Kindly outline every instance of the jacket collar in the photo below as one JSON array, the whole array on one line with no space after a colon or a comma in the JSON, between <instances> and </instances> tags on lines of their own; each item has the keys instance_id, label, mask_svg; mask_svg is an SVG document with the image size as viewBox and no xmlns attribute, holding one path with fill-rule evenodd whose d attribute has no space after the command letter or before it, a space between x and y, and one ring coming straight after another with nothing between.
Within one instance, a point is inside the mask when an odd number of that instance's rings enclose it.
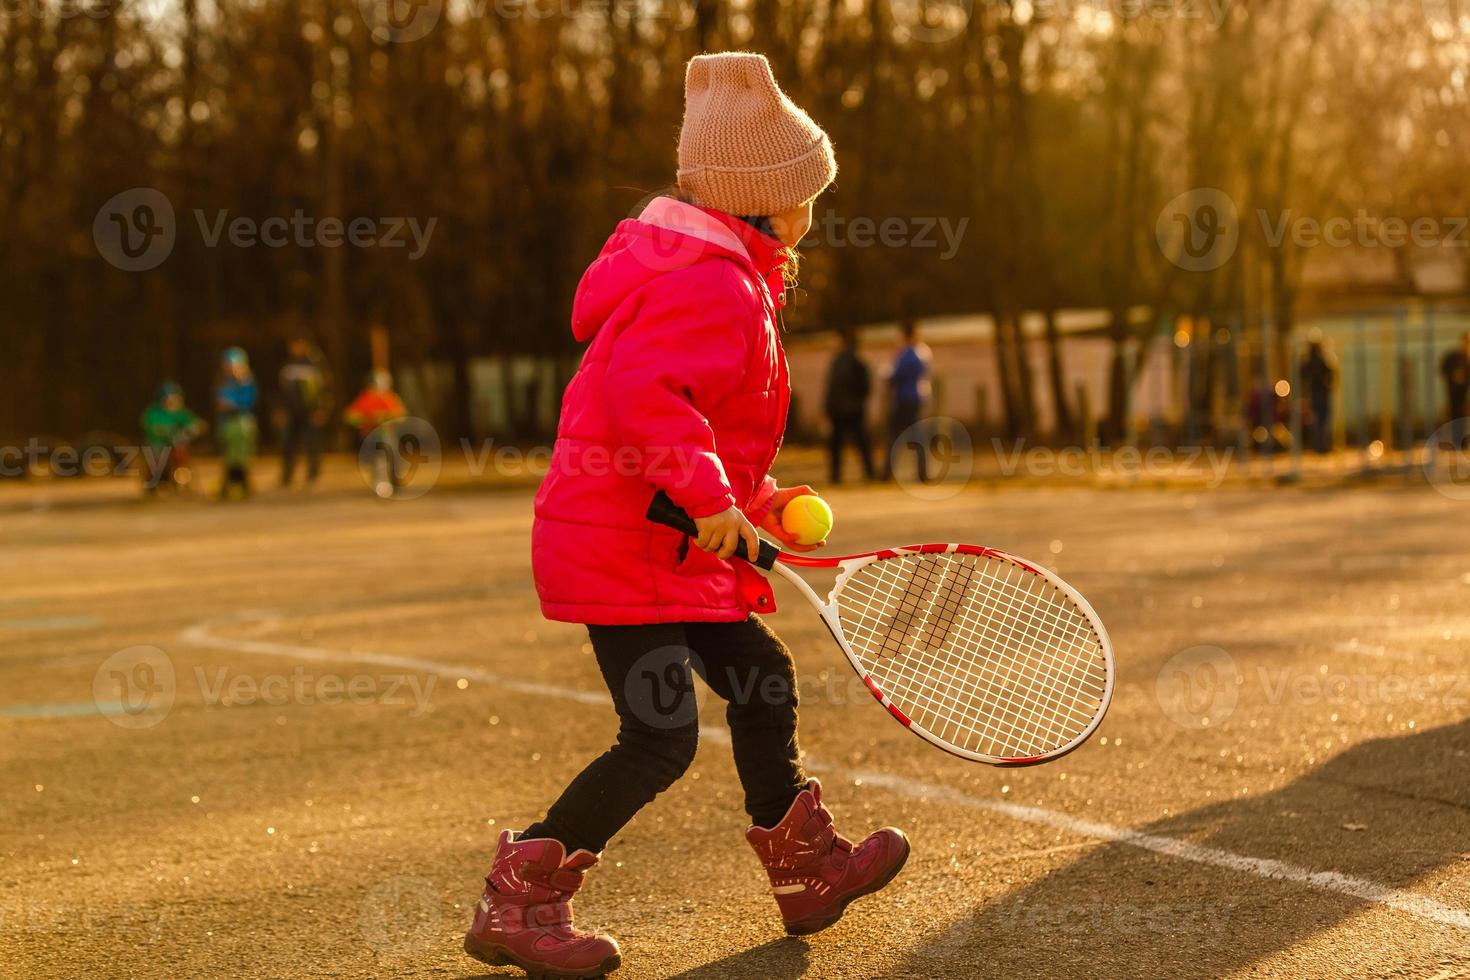
<instances>
[{"instance_id":1,"label":"jacket collar","mask_svg":"<svg viewBox=\"0 0 1470 980\"><path fill-rule=\"evenodd\" d=\"M657 197L644 208L637 220L709 242L746 259L760 276L767 281L785 263L785 246L777 240L762 233L741 219L721 211L689 204L667 197Z\"/></svg>"},{"instance_id":2,"label":"jacket collar","mask_svg":"<svg viewBox=\"0 0 1470 980\"><path fill-rule=\"evenodd\" d=\"M751 225L737 217L721 211L700 208L709 218L720 223L740 239L749 258L763 277L768 277L774 272L782 268L785 263L785 247L780 241L759 231Z\"/></svg>"}]
</instances>

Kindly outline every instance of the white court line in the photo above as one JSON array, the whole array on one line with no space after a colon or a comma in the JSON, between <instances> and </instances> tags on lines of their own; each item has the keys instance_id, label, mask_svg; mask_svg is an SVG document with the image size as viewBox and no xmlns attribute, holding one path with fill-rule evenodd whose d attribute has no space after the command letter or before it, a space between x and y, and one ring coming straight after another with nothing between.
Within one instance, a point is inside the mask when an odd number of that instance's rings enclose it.
<instances>
[{"instance_id":1,"label":"white court line","mask_svg":"<svg viewBox=\"0 0 1470 980\"><path fill-rule=\"evenodd\" d=\"M842 774L911 797L1001 814L1025 822L1041 825L1102 841L1124 844L1183 860L1301 884L1318 890L1334 892L1396 908L1426 920L1470 930L1470 913L1427 897L1333 871L1316 871L1272 859L1250 857L1220 849L1074 817L1041 808L983 799L949 788L922 783L889 774L868 772L846 772Z\"/></svg>"},{"instance_id":2,"label":"white court line","mask_svg":"<svg viewBox=\"0 0 1470 980\"><path fill-rule=\"evenodd\" d=\"M449 664L416 658L363 651L352 651L251 640L215 637L211 628L226 622L249 622L258 626L267 626L278 618L263 614L249 614L224 620L207 621L190 627L180 634L180 642L196 647L244 652L322 662L362 662L433 674L455 680L462 678L487 683L524 693L593 705L609 704L609 698L603 694L516 679L474 667Z\"/></svg>"},{"instance_id":3,"label":"white court line","mask_svg":"<svg viewBox=\"0 0 1470 980\"><path fill-rule=\"evenodd\" d=\"M934 802L992 813L1104 842L1121 844L1195 863L1251 874L1267 879L1288 881L1321 891L1331 892L1386 906L1432 922L1470 930L1470 912L1415 893L1332 871L1317 871L1271 859L1259 858L1072 816L1042 808L984 799L952 788L879 772L857 771L822 764L807 757L805 767L876 786L922 802ZM591 705L609 704L606 694L522 680L477 668L396 655L217 637L211 629L226 622L268 625L272 617L252 615L199 623L181 632L180 641L191 646L317 661L354 661L436 674L449 679L467 678L528 694ZM701 729L701 738L719 744L729 744L729 734L723 729Z\"/></svg>"}]
</instances>

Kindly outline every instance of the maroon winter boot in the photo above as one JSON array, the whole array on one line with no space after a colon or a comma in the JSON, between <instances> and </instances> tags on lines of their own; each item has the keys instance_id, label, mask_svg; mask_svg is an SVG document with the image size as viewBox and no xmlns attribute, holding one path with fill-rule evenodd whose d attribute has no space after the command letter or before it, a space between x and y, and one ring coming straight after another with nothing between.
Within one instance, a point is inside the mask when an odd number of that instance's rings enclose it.
<instances>
[{"instance_id":1,"label":"maroon winter boot","mask_svg":"<svg viewBox=\"0 0 1470 980\"><path fill-rule=\"evenodd\" d=\"M583 884L584 872L598 862L598 856L582 849L566 857L564 845L552 839L517 840L510 830L501 834L471 928L463 943L466 953L489 965L513 964L525 970L533 978L595 978L615 970L621 964L618 946L610 937L576 930L572 924L571 900Z\"/></svg>"},{"instance_id":2,"label":"maroon winter boot","mask_svg":"<svg viewBox=\"0 0 1470 980\"><path fill-rule=\"evenodd\" d=\"M835 831L831 814L821 803L821 784L813 778L792 804L782 821L770 830L752 826L745 835L766 868L788 934L799 935L820 931L838 921L851 901L884 888L899 872L909 856L909 842L901 830L883 828L855 846Z\"/></svg>"}]
</instances>

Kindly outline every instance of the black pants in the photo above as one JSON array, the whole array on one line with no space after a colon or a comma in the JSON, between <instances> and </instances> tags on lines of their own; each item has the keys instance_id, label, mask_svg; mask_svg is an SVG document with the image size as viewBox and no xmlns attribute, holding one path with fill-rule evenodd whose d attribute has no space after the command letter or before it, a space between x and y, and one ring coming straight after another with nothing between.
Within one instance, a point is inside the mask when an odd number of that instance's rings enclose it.
<instances>
[{"instance_id":1,"label":"black pants","mask_svg":"<svg viewBox=\"0 0 1470 980\"><path fill-rule=\"evenodd\" d=\"M1467 433L1470 433L1470 425L1467 425L1467 395L1470 391L1460 386L1447 386L1449 413L1449 419L1451 423L1451 437L1457 449L1462 450L1466 448L1467 440Z\"/></svg>"},{"instance_id":2,"label":"black pants","mask_svg":"<svg viewBox=\"0 0 1470 980\"><path fill-rule=\"evenodd\" d=\"M322 432L310 414L291 414L287 416L282 441L282 468L281 479L282 485L289 485L293 480L298 454L304 450L307 460L307 481L314 484L320 473L322 453Z\"/></svg>"},{"instance_id":3,"label":"black pants","mask_svg":"<svg viewBox=\"0 0 1470 980\"><path fill-rule=\"evenodd\" d=\"M899 456L905 447L912 447L915 454L917 478L919 482L928 482L928 455L927 434L916 429L910 431L920 420L920 405L897 403L891 408L890 423L890 444L886 472L888 479L894 478Z\"/></svg>"},{"instance_id":4,"label":"black pants","mask_svg":"<svg viewBox=\"0 0 1470 980\"><path fill-rule=\"evenodd\" d=\"M221 499L227 499L232 486L237 485L241 488L243 494L249 497L251 490L249 472L246 466L242 464L226 466L219 494Z\"/></svg>"},{"instance_id":5,"label":"black pants","mask_svg":"<svg viewBox=\"0 0 1470 980\"><path fill-rule=\"evenodd\" d=\"M841 483L842 461L842 454L846 445L850 442L856 447L861 460L864 476L871 481L875 475L865 418L861 414L853 416L843 415L830 417L831 435L829 444L830 466L830 482L835 485Z\"/></svg>"},{"instance_id":6,"label":"black pants","mask_svg":"<svg viewBox=\"0 0 1470 980\"><path fill-rule=\"evenodd\" d=\"M725 702L737 771L744 790L746 810L754 824L770 828L779 822L805 784L796 741L797 699L794 663L786 645L756 617L741 622L588 627L593 647L620 721L616 743L578 775L549 810L545 820L524 830L525 838L557 838L569 849L599 852L645 806L684 774L695 757L698 738L697 706L691 674L698 673Z\"/></svg>"},{"instance_id":7,"label":"black pants","mask_svg":"<svg viewBox=\"0 0 1470 980\"><path fill-rule=\"evenodd\" d=\"M1322 393L1313 393L1310 398L1312 415L1312 449L1319 454L1331 453L1333 437L1331 413L1332 408L1330 394Z\"/></svg>"}]
</instances>

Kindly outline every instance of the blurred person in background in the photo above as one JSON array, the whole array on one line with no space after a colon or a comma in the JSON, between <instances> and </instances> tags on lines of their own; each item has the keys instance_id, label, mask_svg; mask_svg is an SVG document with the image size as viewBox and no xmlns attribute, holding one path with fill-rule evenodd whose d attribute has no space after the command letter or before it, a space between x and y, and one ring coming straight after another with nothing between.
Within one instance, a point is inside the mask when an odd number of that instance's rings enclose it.
<instances>
[{"instance_id":1,"label":"blurred person in background","mask_svg":"<svg viewBox=\"0 0 1470 980\"><path fill-rule=\"evenodd\" d=\"M1287 398L1283 397L1275 382L1268 374L1267 361L1258 355L1251 360L1247 393L1242 407L1252 446L1256 452L1271 453L1288 448L1291 444L1291 434L1289 426L1290 410Z\"/></svg>"},{"instance_id":2,"label":"blurred person in background","mask_svg":"<svg viewBox=\"0 0 1470 980\"><path fill-rule=\"evenodd\" d=\"M1466 399L1470 396L1470 331L1461 335L1459 346L1449 351L1442 360L1440 369L1446 385L1448 419L1452 427L1451 436L1458 450L1466 448L1467 426L1466 414L1470 409Z\"/></svg>"},{"instance_id":3,"label":"blurred person in background","mask_svg":"<svg viewBox=\"0 0 1470 980\"><path fill-rule=\"evenodd\" d=\"M893 480L898 457L905 445L914 447L918 481L928 481L927 441L914 430L930 397L932 354L930 348L919 339L917 323L907 319L901 326L903 345L896 357L887 377L890 403L889 446L885 477Z\"/></svg>"},{"instance_id":4,"label":"blurred person in background","mask_svg":"<svg viewBox=\"0 0 1470 980\"><path fill-rule=\"evenodd\" d=\"M373 469L370 480L375 493L381 497L391 497L400 485L402 448L398 423L407 417L406 407L394 388L390 372L379 370L369 373L364 387L343 412L344 421L356 430L360 463L367 459Z\"/></svg>"},{"instance_id":5,"label":"blurred person in background","mask_svg":"<svg viewBox=\"0 0 1470 980\"><path fill-rule=\"evenodd\" d=\"M871 482L875 476L866 422L867 406L871 388L871 371L858 352L858 339L855 330L848 328L842 331L842 346L831 363L826 382L825 407L831 429L829 448L830 456L830 481L834 486L841 483L842 452L850 440L859 453L865 478Z\"/></svg>"},{"instance_id":6,"label":"blurred person in background","mask_svg":"<svg viewBox=\"0 0 1470 980\"><path fill-rule=\"evenodd\" d=\"M1301 382L1305 390L1309 411L1308 422L1310 427L1312 448L1319 454L1326 454L1332 450L1332 392L1335 384L1336 370L1332 360L1325 350L1321 330L1314 329L1310 332L1306 353L1300 369Z\"/></svg>"},{"instance_id":7,"label":"blurred person in background","mask_svg":"<svg viewBox=\"0 0 1470 980\"><path fill-rule=\"evenodd\" d=\"M258 396L258 388L246 353L241 347L230 347L222 356L220 374L215 391L216 415L216 437L224 471L220 489L220 500L229 499L237 486L243 498L251 494L249 467L257 449L258 428L255 412Z\"/></svg>"},{"instance_id":8,"label":"blurred person in background","mask_svg":"<svg viewBox=\"0 0 1470 980\"><path fill-rule=\"evenodd\" d=\"M177 491L190 482L190 442L207 431L207 425L186 406L182 389L176 382L166 381L160 387L155 399L143 412L140 423L149 452L144 461L145 491L152 496L164 482Z\"/></svg>"},{"instance_id":9,"label":"blurred person in background","mask_svg":"<svg viewBox=\"0 0 1470 980\"><path fill-rule=\"evenodd\" d=\"M291 341L287 360L279 373L278 425L282 433L282 457L281 486L290 486L294 476L298 455L304 451L307 463L307 486L315 483L320 473L324 430L330 415L330 392L326 373L319 354L311 343L303 337Z\"/></svg>"}]
</instances>

